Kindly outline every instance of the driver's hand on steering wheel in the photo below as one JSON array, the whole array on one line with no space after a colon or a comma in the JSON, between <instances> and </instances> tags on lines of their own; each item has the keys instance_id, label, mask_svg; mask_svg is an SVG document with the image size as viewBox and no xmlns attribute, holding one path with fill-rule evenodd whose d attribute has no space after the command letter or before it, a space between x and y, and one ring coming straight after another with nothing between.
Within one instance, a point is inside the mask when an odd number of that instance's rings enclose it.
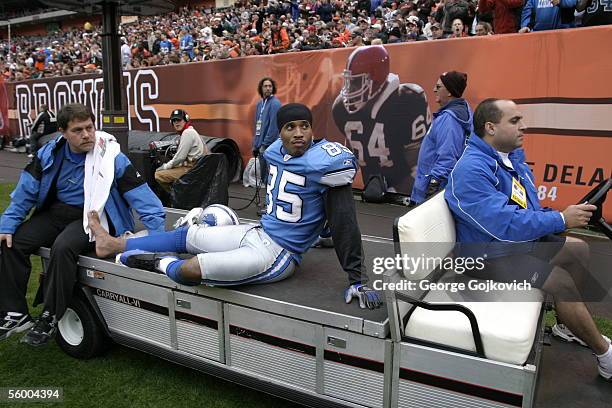
<instances>
[{"instance_id":1,"label":"driver's hand on steering wheel","mask_svg":"<svg viewBox=\"0 0 612 408\"><path fill-rule=\"evenodd\" d=\"M594 212L597 208L595 205L589 204L579 204L577 205L571 205L566 208L562 213L565 220L566 228L576 228L585 227L588 223Z\"/></svg>"}]
</instances>

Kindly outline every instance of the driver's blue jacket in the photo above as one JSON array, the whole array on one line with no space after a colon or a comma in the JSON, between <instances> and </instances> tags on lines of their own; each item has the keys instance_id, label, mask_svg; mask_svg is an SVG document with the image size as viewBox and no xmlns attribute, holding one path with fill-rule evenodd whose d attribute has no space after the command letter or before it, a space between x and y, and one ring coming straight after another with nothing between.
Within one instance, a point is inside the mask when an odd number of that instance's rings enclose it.
<instances>
[{"instance_id":1,"label":"driver's blue jacket","mask_svg":"<svg viewBox=\"0 0 612 408\"><path fill-rule=\"evenodd\" d=\"M473 133L469 139L468 146L450 174L449 181L445 191L445 197L454 217L458 242L505 242L510 243L534 241L548 234L559 233L565 230L565 224L560 212L542 207L539 202L537 192L532 173L525 161L524 152L521 148L513 151L508 155L513 168L507 167L495 149ZM525 200L517 199L523 193L518 184L524 188ZM522 207L518 202L523 202L527 208Z\"/></svg>"}]
</instances>

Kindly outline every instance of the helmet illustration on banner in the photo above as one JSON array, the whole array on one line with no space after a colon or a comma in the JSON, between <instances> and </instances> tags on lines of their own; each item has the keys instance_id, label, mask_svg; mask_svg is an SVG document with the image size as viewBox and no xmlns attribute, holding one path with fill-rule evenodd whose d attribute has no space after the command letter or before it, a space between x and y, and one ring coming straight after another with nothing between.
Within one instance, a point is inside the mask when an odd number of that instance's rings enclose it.
<instances>
[{"instance_id":1,"label":"helmet illustration on banner","mask_svg":"<svg viewBox=\"0 0 612 408\"><path fill-rule=\"evenodd\" d=\"M355 49L349 57L347 61L347 66L343 73L343 85L340 94L347 111L350 113L358 112L366 103L377 95L383 87L389 73L390 69L389 55L383 46L366 46Z\"/></svg>"}]
</instances>

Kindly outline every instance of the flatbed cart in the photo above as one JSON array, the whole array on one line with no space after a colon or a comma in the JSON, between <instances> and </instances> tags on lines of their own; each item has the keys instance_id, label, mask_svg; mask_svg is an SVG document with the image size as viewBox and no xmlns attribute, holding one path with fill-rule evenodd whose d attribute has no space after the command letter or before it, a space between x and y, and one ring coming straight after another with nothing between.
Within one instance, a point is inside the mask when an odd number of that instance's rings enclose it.
<instances>
[{"instance_id":1,"label":"flatbed cart","mask_svg":"<svg viewBox=\"0 0 612 408\"><path fill-rule=\"evenodd\" d=\"M399 291L385 291L386 307L373 311L359 309L356 304L345 304L340 295L347 282L332 249L313 249L305 256L301 267L291 278L274 284L245 286L228 289L201 286L193 287L179 285L161 274L129 268L92 256L81 256L79 260L79 282L74 300L58 325L57 342L66 353L77 358L90 358L104 351L109 338L116 342L248 387L312 407L533 407L540 362L543 330L542 296L504 308L501 302L481 303L482 299L469 299L465 293L460 303L455 302L453 293L422 293L416 298ZM438 195L395 221L394 240L365 236L364 243L368 266L373 264L373 257L392 257L407 249L409 242L441 242L431 246L431 255L447 255L454 242L454 224L442 196ZM404 278L403 271L390 270L373 278L389 283ZM446 271L423 271L423 275L439 275L440 280L457 279ZM171 225L184 211L167 209L167 225ZM44 265L50 251L44 248L40 250Z\"/></svg>"}]
</instances>

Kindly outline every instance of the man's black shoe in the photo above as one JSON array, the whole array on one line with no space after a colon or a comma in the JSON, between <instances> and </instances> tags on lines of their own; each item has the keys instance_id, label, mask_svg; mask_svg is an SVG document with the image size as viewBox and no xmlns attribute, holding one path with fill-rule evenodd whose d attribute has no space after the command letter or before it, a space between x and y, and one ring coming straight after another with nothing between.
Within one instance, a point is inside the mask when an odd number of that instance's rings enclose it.
<instances>
[{"instance_id":1,"label":"man's black shoe","mask_svg":"<svg viewBox=\"0 0 612 408\"><path fill-rule=\"evenodd\" d=\"M10 312L8 313L3 313L2 320L0 320L0 340L6 339L13 334L19 333L24 331L32 327L33 323L30 315L26 314L22 314Z\"/></svg>"},{"instance_id":2,"label":"man's black shoe","mask_svg":"<svg viewBox=\"0 0 612 408\"><path fill-rule=\"evenodd\" d=\"M56 323L54 317L50 315L48 311L44 311L36 321L33 326L20 341L22 343L37 347L46 345L50 339L54 337L56 330Z\"/></svg>"}]
</instances>

